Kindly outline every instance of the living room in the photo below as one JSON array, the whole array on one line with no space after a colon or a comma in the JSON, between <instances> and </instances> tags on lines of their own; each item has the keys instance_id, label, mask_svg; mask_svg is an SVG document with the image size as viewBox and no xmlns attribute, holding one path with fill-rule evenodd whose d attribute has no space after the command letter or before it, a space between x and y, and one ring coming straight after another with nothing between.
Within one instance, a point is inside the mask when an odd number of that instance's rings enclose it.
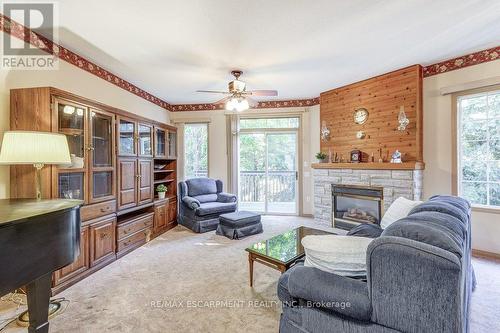
<instances>
[{"instance_id":1,"label":"living room","mask_svg":"<svg viewBox=\"0 0 500 333\"><path fill-rule=\"evenodd\" d=\"M500 230L500 2L492 0L442 1L290 1L225 1L73 2L64 0L56 2L3 2L0 23L3 37L0 96L0 265L0 331L7 332L320 332L500 332L500 244L496 235Z\"/></svg>"}]
</instances>

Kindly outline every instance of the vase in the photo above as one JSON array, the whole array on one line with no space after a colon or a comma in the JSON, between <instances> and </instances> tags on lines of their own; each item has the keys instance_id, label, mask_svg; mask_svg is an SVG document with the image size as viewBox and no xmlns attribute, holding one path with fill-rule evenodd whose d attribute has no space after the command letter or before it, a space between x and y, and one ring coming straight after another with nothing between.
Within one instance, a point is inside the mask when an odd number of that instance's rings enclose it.
<instances>
[{"instance_id":1,"label":"vase","mask_svg":"<svg viewBox=\"0 0 500 333\"><path fill-rule=\"evenodd\" d=\"M165 197L166 192L158 192L158 195L159 199L164 199Z\"/></svg>"}]
</instances>

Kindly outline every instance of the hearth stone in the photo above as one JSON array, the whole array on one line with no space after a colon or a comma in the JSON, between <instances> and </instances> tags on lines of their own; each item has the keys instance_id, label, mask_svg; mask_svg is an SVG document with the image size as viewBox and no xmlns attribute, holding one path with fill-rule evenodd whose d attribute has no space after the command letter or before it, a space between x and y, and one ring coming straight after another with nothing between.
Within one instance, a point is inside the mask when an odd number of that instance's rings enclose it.
<instances>
[{"instance_id":1,"label":"hearth stone","mask_svg":"<svg viewBox=\"0 0 500 333\"><path fill-rule=\"evenodd\" d=\"M383 187L384 203L384 213L392 202L399 197L403 197L413 200L422 200L422 192L423 174L422 170L373 170L351 169L313 169L314 185L314 217L317 222L324 225L332 226L332 197L331 188L332 184L353 185L376 186Z\"/></svg>"}]
</instances>

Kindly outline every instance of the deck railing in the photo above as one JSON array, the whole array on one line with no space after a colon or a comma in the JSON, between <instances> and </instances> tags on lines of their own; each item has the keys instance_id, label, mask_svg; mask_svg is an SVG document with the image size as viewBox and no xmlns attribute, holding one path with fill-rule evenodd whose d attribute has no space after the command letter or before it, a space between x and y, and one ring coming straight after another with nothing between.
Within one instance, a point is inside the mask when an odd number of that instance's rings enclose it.
<instances>
[{"instance_id":1,"label":"deck railing","mask_svg":"<svg viewBox=\"0 0 500 333\"><path fill-rule=\"evenodd\" d=\"M273 202L291 202L295 201L296 185L296 171L268 171L267 175L268 201ZM266 187L266 171L240 171L240 196L239 200L242 202L261 202L265 201Z\"/></svg>"}]
</instances>

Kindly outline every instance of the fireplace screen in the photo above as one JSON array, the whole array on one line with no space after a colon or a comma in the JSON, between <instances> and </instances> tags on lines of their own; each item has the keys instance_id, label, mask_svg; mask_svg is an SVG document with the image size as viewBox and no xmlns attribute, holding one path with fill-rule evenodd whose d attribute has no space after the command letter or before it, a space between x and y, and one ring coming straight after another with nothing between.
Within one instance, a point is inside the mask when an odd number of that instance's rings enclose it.
<instances>
[{"instance_id":1,"label":"fireplace screen","mask_svg":"<svg viewBox=\"0 0 500 333\"><path fill-rule=\"evenodd\" d=\"M348 230L362 223L380 224L380 220L382 216L383 198L383 189L380 187L365 187L350 185L332 185L333 223L334 227Z\"/></svg>"}]
</instances>

